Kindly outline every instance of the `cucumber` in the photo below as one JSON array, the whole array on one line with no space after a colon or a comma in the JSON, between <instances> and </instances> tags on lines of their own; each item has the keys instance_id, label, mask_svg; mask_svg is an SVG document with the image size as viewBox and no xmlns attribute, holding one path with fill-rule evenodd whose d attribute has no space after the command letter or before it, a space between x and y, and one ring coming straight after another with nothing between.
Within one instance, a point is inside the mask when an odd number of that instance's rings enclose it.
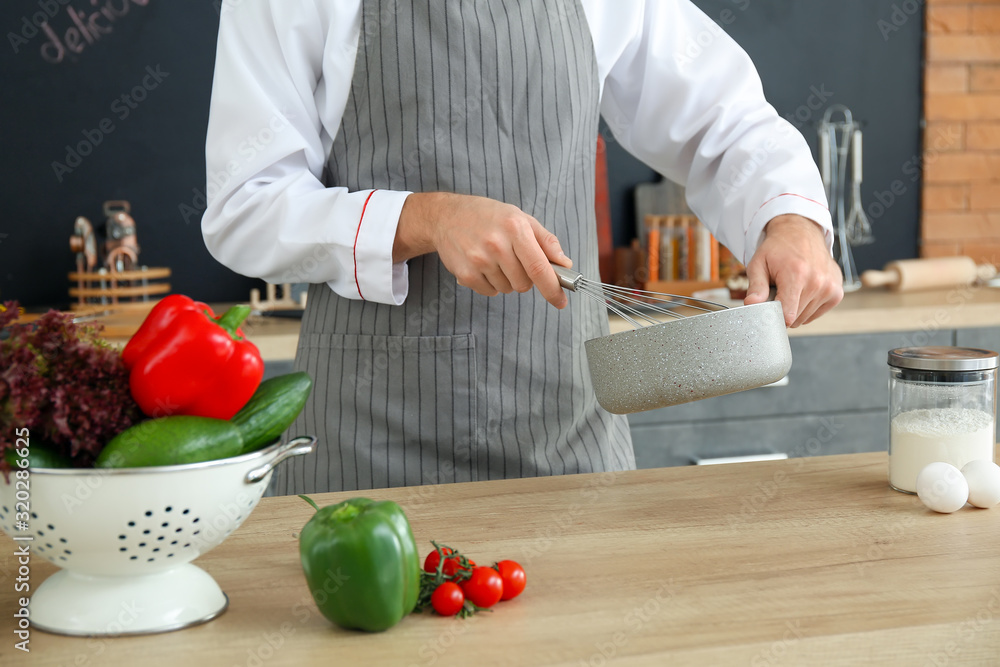
<instances>
[{"instance_id":1,"label":"cucumber","mask_svg":"<svg viewBox=\"0 0 1000 667\"><path fill-rule=\"evenodd\" d=\"M31 444L27 456L29 469L39 469L68 468L73 467L67 458L54 452L43 446L35 444ZM21 458L17 453L17 448L12 447L6 450L4 454L4 460L15 470L23 468L18 464Z\"/></svg>"},{"instance_id":2,"label":"cucumber","mask_svg":"<svg viewBox=\"0 0 1000 667\"><path fill-rule=\"evenodd\" d=\"M184 464L227 458L239 455L243 447L243 441L239 429L229 421L206 417L177 415L154 419L137 424L117 435L103 448L95 463L97 468L122 468Z\"/></svg>"},{"instance_id":3,"label":"cucumber","mask_svg":"<svg viewBox=\"0 0 1000 667\"><path fill-rule=\"evenodd\" d=\"M275 377L262 382L256 391L244 406L230 421L240 430L244 443L243 453L254 451L276 440L292 423L302 410L311 391L312 381L307 372L299 371Z\"/></svg>"}]
</instances>

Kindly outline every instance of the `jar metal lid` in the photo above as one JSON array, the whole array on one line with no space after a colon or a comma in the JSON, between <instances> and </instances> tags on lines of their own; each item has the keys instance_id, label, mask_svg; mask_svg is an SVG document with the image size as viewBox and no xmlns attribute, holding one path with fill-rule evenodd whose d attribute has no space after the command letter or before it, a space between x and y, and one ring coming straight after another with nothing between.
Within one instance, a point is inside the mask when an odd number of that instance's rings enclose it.
<instances>
[{"instance_id":1,"label":"jar metal lid","mask_svg":"<svg viewBox=\"0 0 1000 667\"><path fill-rule=\"evenodd\" d=\"M1000 363L1000 354L986 349L945 346L928 346L924 347L909 347L890 350L888 354L888 364L893 367L911 369L935 371L971 371L996 369Z\"/></svg>"}]
</instances>

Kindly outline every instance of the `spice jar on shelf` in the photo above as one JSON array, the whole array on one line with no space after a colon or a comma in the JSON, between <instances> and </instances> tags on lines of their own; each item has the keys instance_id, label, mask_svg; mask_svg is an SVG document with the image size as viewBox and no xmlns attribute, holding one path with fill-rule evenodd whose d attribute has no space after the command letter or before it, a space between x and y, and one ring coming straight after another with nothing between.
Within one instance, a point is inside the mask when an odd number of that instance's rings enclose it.
<instances>
[{"instance_id":1,"label":"spice jar on shelf","mask_svg":"<svg viewBox=\"0 0 1000 667\"><path fill-rule=\"evenodd\" d=\"M889 351L889 481L892 489L915 494L917 476L927 464L940 461L949 463L960 469L971 460L994 460L996 403L996 374L1000 355L992 351L974 348L937 346L900 348Z\"/></svg>"}]
</instances>

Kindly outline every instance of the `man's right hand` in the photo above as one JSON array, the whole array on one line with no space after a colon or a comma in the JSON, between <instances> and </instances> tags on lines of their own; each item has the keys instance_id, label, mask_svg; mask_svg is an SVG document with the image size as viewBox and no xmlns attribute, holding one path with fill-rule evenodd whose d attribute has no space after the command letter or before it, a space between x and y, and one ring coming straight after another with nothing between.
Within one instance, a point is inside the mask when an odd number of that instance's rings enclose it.
<instances>
[{"instance_id":1,"label":"man's right hand","mask_svg":"<svg viewBox=\"0 0 1000 667\"><path fill-rule=\"evenodd\" d=\"M568 301L550 262L569 267L573 264L563 252L556 236L544 228L538 221L515 206L484 197L436 192L411 194L406 198L400 216L393 249L393 262L400 262L431 252L437 252L443 264L456 278L458 283L486 296L494 296L499 293L526 292L535 286L546 300L559 309L565 307Z\"/></svg>"}]
</instances>

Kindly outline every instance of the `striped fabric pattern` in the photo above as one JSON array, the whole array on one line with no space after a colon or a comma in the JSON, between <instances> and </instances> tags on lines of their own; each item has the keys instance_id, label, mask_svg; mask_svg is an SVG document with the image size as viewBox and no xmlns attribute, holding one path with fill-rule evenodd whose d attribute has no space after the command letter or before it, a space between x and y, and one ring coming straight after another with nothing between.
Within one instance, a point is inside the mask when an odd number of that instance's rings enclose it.
<instances>
[{"instance_id":1,"label":"striped fabric pattern","mask_svg":"<svg viewBox=\"0 0 1000 667\"><path fill-rule=\"evenodd\" d=\"M626 469L635 467L626 418L609 414L597 405L586 364L583 341L607 333L607 317L601 306L571 293L569 306L560 312L535 292L486 297L459 286L434 253L409 261L409 294L402 307L342 298L323 285L311 285L295 364L314 377L314 394L291 432L318 435L318 453L289 460L276 470L271 493L289 494ZM594 190L599 88L592 40L578 0L464 0L458 3L423 0L365 0L355 71L346 111L328 161L327 183L357 190L376 189L455 192L489 197L518 206L555 233L580 272L598 277Z\"/></svg>"}]
</instances>

